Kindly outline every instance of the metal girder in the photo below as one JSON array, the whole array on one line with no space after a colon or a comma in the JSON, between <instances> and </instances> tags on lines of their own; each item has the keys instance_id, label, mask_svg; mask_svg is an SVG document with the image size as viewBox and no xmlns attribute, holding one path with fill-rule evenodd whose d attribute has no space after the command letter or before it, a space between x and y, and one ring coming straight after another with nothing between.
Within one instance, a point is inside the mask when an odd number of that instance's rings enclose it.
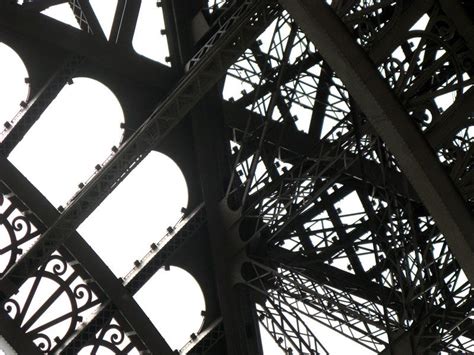
<instances>
[{"instance_id":1,"label":"metal girder","mask_svg":"<svg viewBox=\"0 0 474 355\"><path fill-rule=\"evenodd\" d=\"M220 119L218 100L219 96L210 94L192 111L193 126L197 160L202 183L203 197L206 204L210 245L211 249L219 299L219 304L223 319L228 355L262 354L260 338L255 313L255 307L245 289L241 292L237 292L234 280L238 277L238 260L237 255L243 251L238 249L239 241L239 234L232 231L232 213L229 209L225 198L226 166L226 160L228 151L223 133L224 122Z\"/></svg>"},{"instance_id":2,"label":"metal girder","mask_svg":"<svg viewBox=\"0 0 474 355\"><path fill-rule=\"evenodd\" d=\"M385 33L381 40L376 43L373 47L369 49L368 54L370 58L374 63L378 64L386 59L387 55L393 52L398 45L403 41L404 37L408 31L419 19L425 13L433 6L435 0L413 0L405 3L407 7L400 16L394 19L394 25Z\"/></svg>"},{"instance_id":3,"label":"metal girder","mask_svg":"<svg viewBox=\"0 0 474 355\"><path fill-rule=\"evenodd\" d=\"M328 355L329 353L320 342L316 336L301 317L299 313L290 307L282 307L282 304L276 304L274 300L269 299L261 308L258 312L260 324L264 327L274 340L285 353L291 353L295 350L300 354L317 354Z\"/></svg>"},{"instance_id":4,"label":"metal girder","mask_svg":"<svg viewBox=\"0 0 474 355\"><path fill-rule=\"evenodd\" d=\"M43 44L46 48L53 46L84 57L89 61L97 64L105 70L110 70L116 73L133 79L138 82L143 82L158 89L165 90L170 89L170 83L175 83L176 79L170 68L164 65L150 60L133 52L125 51L108 42L43 15L30 11L25 11L18 5L7 3L0 3L0 29L22 35Z\"/></svg>"},{"instance_id":5,"label":"metal girder","mask_svg":"<svg viewBox=\"0 0 474 355\"><path fill-rule=\"evenodd\" d=\"M65 62L32 99L30 99L26 107L22 108L19 113L14 119L15 123L9 125L9 128L5 127L3 140L0 143L0 156L7 157L24 137L28 131L35 123L67 83L74 75L85 58L78 56L71 56Z\"/></svg>"},{"instance_id":6,"label":"metal girder","mask_svg":"<svg viewBox=\"0 0 474 355\"><path fill-rule=\"evenodd\" d=\"M310 158L317 155L321 147L317 140L305 133L288 127L281 123L275 122L270 122L265 137L265 141L279 150L279 154L282 160L292 162L292 159L302 156ZM394 193L398 193L405 198L418 202L419 198L414 190L405 183L406 178L400 173L392 169L385 169L386 176L384 177L378 173L380 166L372 160L362 159L361 164L357 164L347 167L343 174L347 177L352 177L356 183L367 183L376 187L383 187L385 184L384 180L387 179L395 186ZM222 103L224 118L228 126L237 131L244 133L246 129L253 131L252 127L258 127L259 123L263 121L263 116L242 107L236 103L226 101ZM328 149L331 149L331 144L327 143L323 146ZM335 169L339 169L341 164L336 164ZM365 168L363 172L361 170L361 165ZM246 126L249 124L250 128Z\"/></svg>"},{"instance_id":7,"label":"metal girder","mask_svg":"<svg viewBox=\"0 0 474 355\"><path fill-rule=\"evenodd\" d=\"M222 24L221 28L189 62L189 71L176 87L147 120L119 149L75 197L54 224L41 236L39 241L7 272L0 282L3 298L7 297L16 291L24 281L44 260L52 252L71 235L80 224L146 156L185 116L203 96L222 76L227 68L267 26L280 11L279 6L266 2L244 1L232 16Z\"/></svg>"},{"instance_id":8,"label":"metal girder","mask_svg":"<svg viewBox=\"0 0 474 355\"><path fill-rule=\"evenodd\" d=\"M191 339L188 343L183 346L179 352L179 354L199 355L204 354L213 353L214 348L217 344L223 340L225 335L224 330L224 324L221 316L214 321L205 329L201 330L194 339Z\"/></svg>"},{"instance_id":9,"label":"metal girder","mask_svg":"<svg viewBox=\"0 0 474 355\"><path fill-rule=\"evenodd\" d=\"M77 260L87 271L92 279L105 293L109 298L101 306L93 318L85 322L66 339L61 339L62 343L57 352L68 354L75 354L91 340L101 328L115 316L119 309L123 318L130 323L131 327L137 336L144 339L144 344L162 353L171 353L171 351L144 313L130 296L135 294L167 261L174 253L178 249L205 224L205 209L201 204L196 210L192 212L175 227L173 232L168 234L160 240L129 274L120 282L116 278L85 241L76 233L65 242L65 246ZM5 158L0 158L0 175L11 188L17 192L18 196L46 225L53 222L59 216L56 210L26 178Z\"/></svg>"},{"instance_id":10,"label":"metal girder","mask_svg":"<svg viewBox=\"0 0 474 355\"><path fill-rule=\"evenodd\" d=\"M468 47L472 54L474 54L474 23L472 19L467 14L463 8L460 0L439 0L442 10L453 19L453 22L459 32L466 42L467 47Z\"/></svg>"},{"instance_id":11,"label":"metal girder","mask_svg":"<svg viewBox=\"0 0 474 355\"><path fill-rule=\"evenodd\" d=\"M173 353L170 348L132 296L138 289L131 293L116 277L102 260L76 231L71 238L66 240L64 246L86 270L92 279L107 296L112 304L119 309L123 317L144 344L152 353L167 354ZM0 157L0 177L4 182L37 216L47 227L53 223L60 216L57 211L47 200L7 159ZM160 267L154 268L153 273Z\"/></svg>"},{"instance_id":12,"label":"metal girder","mask_svg":"<svg viewBox=\"0 0 474 355\"><path fill-rule=\"evenodd\" d=\"M404 310L403 298L400 292L372 281L363 276L358 276L330 265L323 263L311 263L311 258L304 257L279 247L270 250L269 254L271 262L275 262L293 266L302 270L301 272L305 275L319 283L334 287L341 290L345 290L358 297L385 306L402 314ZM421 306L420 301L416 302Z\"/></svg>"},{"instance_id":13,"label":"metal girder","mask_svg":"<svg viewBox=\"0 0 474 355\"><path fill-rule=\"evenodd\" d=\"M474 255L474 221L461 196L451 180L443 170L428 144L401 105L382 78L374 65L363 50L356 42L342 22L326 3L320 0L279 0L296 20L311 41L315 43L321 54L344 83L372 125L398 160L402 169L443 232L455 256L469 279L474 283L474 266L472 262Z\"/></svg>"},{"instance_id":14,"label":"metal girder","mask_svg":"<svg viewBox=\"0 0 474 355\"><path fill-rule=\"evenodd\" d=\"M411 338L411 333L405 332L400 336L396 339L390 342L389 346L378 354L381 355L418 355L419 353L413 350L413 341ZM435 352L423 352L424 355L435 355Z\"/></svg>"},{"instance_id":15,"label":"metal girder","mask_svg":"<svg viewBox=\"0 0 474 355\"><path fill-rule=\"evenodd\" d=\"M39 355L43 353L38 348L33 342L33 339L22 331L17 323L13 320L10 317L2 308L0 311L0 333L5 339L15 350L19 354L24 354Z\"/></svg>"},{"instance_id":16,"label":"metal girder","mask_svg":"<svg viewBox=\"0 0 474 355\"><path fill-rule=\"evenodd\" d=\"M256 261L252 261L245 265L249 271L244 284L268 298L281 302L283 306L292 308L299 313L305 315L322 324L356 341L361 345L373 350L382 348L387 344L384 338L385 326L381 320L381 310L377 307L367 307L368 301L359 299L348 292L340 290L318 283L302 274L300 269L281 264L266 265ZM391 321L391 327L397 324Z\"/></svg>"},{"instance_id":17,"label":"metal girder","mask_svg":"<svg viewBox=\"0 0 474 355\"><path fill-rule=\"evenodd\" d=\"M23 3L22 7L27 10L35 11L39 12L44 10L52 6L58 5L66 2L69 0L27 0Z\"/></svg>"},{"instance_id":18,"label":"metal girder","mask_svg":"<svg viewBox=\"0 0 474 355\"><path fill-rule=\"evenodd\" d=\"M101 26L91 5L89 0L69 0L69 4L72 11L79 25L82 30L103 40L106 40L106 37Z\"/></svg>"},{"instance_id":19,"label":"metal girder","mask_svg":"<svg viewBox=\"0 0 474 355\"><path fill-rule=\"evenodd\" d=\"M212 262L216 282L216 286L220 312L223 317L225 340L228 355L258 354L262 353L258 323L256 319L255 306L248 290L235 287L233 280L236 276L236 261L234 256L237 251L233 247L239 242L234 239L237 235L232 233L226 203L222 203L226 186L230 154L221 110L221 96L217 87L213 87L203 98L190 113L192 124L195 152L204 202L206 205L207 225ZM192 33L191 12L183 13L179 18L175 18L175 26L180 28L184 33L175 42L180 52L181 67L185 66L184 59L192 55L193 42ZM177 7L185 8L186 1L174 1Z\"/></svg>"},{"instance_id":20,"label":"metal girder","mask_svg":"<svg viewBox=\"0 0 474 355\"><path fill-rule=\"evenodd\" d=\"M132 42L139 13L142 0L127 1L129 0L120 0L118 1L110 35L110 42L117 44L124 47L128 47L132 51Z\"/></svg>"},{"instance_id":21,"label":"metal girder","mask_svg":"<svg viewBox=\"0 0 474 355\"><path fill-rule=\"evenodd\" d=\"M174 253L205 224L205 208L201 204L196 210L192 212L175 227L172 233L169 233L157 243L153 244L152 248L124 278L122 284L129 294L134 295L161 267L165 266ZM92 339L96 334L98 329L101 329L117 313L117 309L111 301L106 301L101 306L94 316L86 322L65 340L58 351L65 354L75 354ZM66 243L69 243L70 238Z\"/></svg>"},{"instance_id":22,"label":"metal girder","mask_svg":"<svg viewBox=\"0 0 474 355\"><path fill-rule=\"evenodd\" d=\"M474 108L474 88L471 87L452 105L444 113L441 120L433 123L426 131L425 136L427 140L435 151L449 144L458 131L469 125L469 117L472 113Z\"/></svg>"}]
</instances>

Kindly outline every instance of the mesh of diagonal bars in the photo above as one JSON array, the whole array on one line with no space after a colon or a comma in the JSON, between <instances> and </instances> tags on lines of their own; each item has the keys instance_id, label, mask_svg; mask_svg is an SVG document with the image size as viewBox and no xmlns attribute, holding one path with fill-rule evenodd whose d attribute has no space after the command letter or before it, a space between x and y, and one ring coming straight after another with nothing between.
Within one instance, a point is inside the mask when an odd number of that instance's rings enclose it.
<instances>
[{"instance_id":1,"label":"mesh of diagonal bars","mask_svg":"<svg viewBox=\"0 0 474 355\"><path fill-rule=\"evenodd\" d=\"M86 282L87 274L79 264L75 262L65 249L54 253L42 267L38 269L34 276L24 283L17 294L4 302L3 307L14 320L18 323L22 330L30 336L41 351L45 353L53 353L62 340L73 333L87 316L92 314L96 308L105 299L97 287Z\"/></svg>"},{"instance_id":2,"label":"mesh of diagonal bars","mask_svg":"<svg viewBox=\"0 0 474 355\"><path fill-rule=\"evenodd\" d=\"M0 179L0 271L0 275L3 275L5 271L9 269L23 253L25 250L29 249L42 232L42 227L38 228L38 221L33 215L29 214L27 208Z\"/></svg>"},{"instance_id":3,"label":"mesh of diagonal bars","mask_svg":"<svg viewBox=\"0 0 474 355\"><path fill-rule=\"evenodd\" d=\"M228 192L244 203L248 223L241 230L242 237L248 239L253 236L276 243L305 257L315 256L316 261L332 263L341 269L347 267L352 274L367 275L381 284L398 291L410 312L417 310L418 314L400 314L396 319L400 329L411 326L414 320L425 316L439 334L420 346L444 349L452 346L439 335L447 333L455 346L471 346L468 337L461 337L458 342L449 324L457 314L464 327L471 323L465 308L471 298L469 286L431 218L413 196L393 157L387 152L382 143L371 138L370 129L340 82L323 62L313 47L305 43L304 35L292 27L291 19L284 13L229 70L224 93L234 106L247 108L241 127L235 129L233 143L236 173ZM468 75L460 73L461 66L455 52L465 50L461 41L455 49L447 43L455 31L451 23L439 30L442 17L429 20L427 28L433 33L413 32L407 35L407 44L402 43L402 55L396 51L390 57L398 66L385 65L391 70L382 71L397 92L416 121L418 112L429 115L428 119L419 120L422 130L438 119L442 110L452 105L472 85ZM369 49L392 27L391 23L406 6L401 2L364 2L350 10L343 19L355 32L361 44ZM469 152L470 130L464 128L456 137L455 148L446 149L439 154L449 165L458 160L456 173L464 177L462 189L469 199L466 174L470 169L473 155ZM315 142L311 157L288 153L283 135L296 127L304 129ZM311 121L299 127L293 112L308 118L303 109L311 110ZM443 318L443 325L438 325L439 309L447 309L448 316ZM344 196L350 196L351 209L340 206ZM319 122L314 120L318 102L321 106ZM286 171L279 169L281 159L286 165ZM453 308L452 297L462 310Z\"/></svg>"},{"instance_id":4,"label":"mesh of diagonal bars","mask_svg":"<svg viewBox=\"0 0 474 355\"><path fill-rule=\"evenodd\" d=\"M91 280L87 271L64 248L60 248L59 252L55 252L37 271L34 276L24 283L17 294L5 302L3 306L9 314L34 341L41 351L48 353L55 351L65 339L73 336L83 321L89 322L88 318L94 314L98 306L107 307L108 301L101 291L100 287ZM198 286L187 273L172 271L165 279L161 273L152 278L152 282L147 284L137 296L137 300L166 338L170 345L177 348L184 344L190 333L197 331L202 321L201 312L204 308L203 298ZM111 317L105 320L105 324L99 332L94 332L80 348L86 347L80 351L86 353L92 349L98 349L124 353L134 354L138 351L125 334L128 330ZM36 228L45 229L41 222L30 212L27 217L17 216L10 221L9 215L16 210L12 207L16 200L13 196L9 201L1 197L2 214L6 219L2 221L2 226L9 230L14 225L20 235L25 230L35 235ZM126 280L125 284L145 278L142 285L151 277L150 270L136 272ZM15 251L26 242L18 237L18 241L7 246L4 251L10 250L14 255L20 254ZM170 243L169 238L154 249L156 253L164 252L165 262L170 254L165 252L163 243ZM166 309L156 307L157 300ZM19 202L21 210L28 209ZM156 297L156 290L160 290L160 297ZM5 187L2 191L12 195ZM185 297L178 303L179 296ZM129 289L133 294L136 289ZM186 234L193 234L192 230Z\"/></svg>"},{"instance_id":5,"label":"mesh of diagonal bars","mask_svg":"<svg viewBox=\"0 0 474 355\"><path fill-rule=\"evenodd\" d=\"M260 323L271 336L282 350L289 353L308 354L329 354L299 314L293 309L287 306L278 300L267 299L265 304L257 307L257 312Z\"/></svg>"},{"instance_id":6,"label":"mesh of diagonal bars","mask_svg":"<svg viewBox=\"0 0 474 355\"><path fill-rule=\"evenodd\" d=\"M381 306L353 296L349 293L316 283L307 277L293 270L288 269L283 266L277 270L272 269L257 263L252 263L250 267L253 271L253 276L247 278L246 282L248 286L266 295L271 304L275 304L277 308L288 309L307 316L316 321L331 328L364 346L374 351L381 351L386 346L387 338L383 318L387 316L393 319L393 314L385 314ZM392 327L399 328L396 322L392 320Z\"/></svg>"}]
</instances>

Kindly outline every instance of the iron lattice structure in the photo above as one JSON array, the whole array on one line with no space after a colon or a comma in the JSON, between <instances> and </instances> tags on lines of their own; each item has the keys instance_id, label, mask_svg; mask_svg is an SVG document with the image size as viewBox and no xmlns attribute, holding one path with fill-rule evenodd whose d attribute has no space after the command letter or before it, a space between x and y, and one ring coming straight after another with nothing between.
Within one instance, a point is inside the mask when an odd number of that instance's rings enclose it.
<instances>
[{"instance_id":1,"label":"iron lattice structure","mask_svg":"<svg viewBox=\"0 0 474 355\"><path fill-rule=\"evenodd\" d=\"M174 353L132 297L163 265L179 265L193 274L202 287L207 306L202 329L178 352L184 354L261 354L259 322L287 354L326 354L323 341L310 325L318 321L375 352L383 354L466 354L474 352L471 282L474 278L473 166L474 158L472 116L473 107L474 5L468 0L195 0L162 0L171 68L134 54L131 44L141 1L119 0L109 40L105 36L88 0L68 0L81 30L70 28L38 12L66 0L29 0L20 5L6 0L0 2L0 39L18 52L29 69L30 95L17 116L5 123L0 144L0 223L11 239L0 253L9 258L1 273L0 334L21 354L54 353L75 354L87 346L92 354L104 347L117 353L170 354ZM123 142L79 190L64 209L56 210L6 158L72 76L91 76L108 85L122 103L126 122ZM163 151L179 164L189 185L190 201L183 218L121 279L117 279L75 230L151 150ZM37 284L45 278L58 285L33 315L27 312L36 295ZM45 312L50 312L62 296L69 300L69 308L42 325L37 322ZM244 89L225 98L222 93L237 87Z\"/></svg>"}]
</instances>

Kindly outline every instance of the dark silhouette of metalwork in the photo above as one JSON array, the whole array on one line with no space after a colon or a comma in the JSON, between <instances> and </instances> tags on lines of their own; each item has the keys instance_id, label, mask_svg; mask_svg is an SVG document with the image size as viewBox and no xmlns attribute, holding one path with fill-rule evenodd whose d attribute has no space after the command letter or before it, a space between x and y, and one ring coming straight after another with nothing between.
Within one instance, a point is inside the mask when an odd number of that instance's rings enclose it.
<instances>
[{"instance_id":1,"label":"dark silhouette of metalwork","mask_svg":"<svg viewBox=\"0 0 474 355\"><path fill-rule=\"evenodd\" d=\"M0 2L0 39L19 53L29 70L30 97L16 117L5 123L0 146L0 222L10 239L0 251L9 261L2 268L0 334L21 354L50 353L75 354L88 345L93 353L103 347L119 353L170 354L174 353L132 297L162 266L177 265L191 272L202 287L206 301L203 327L178 353L197 354L261 354L259 322L286 353L328 354L311 321L319 322L375 352L383 354L466 354L474 352L473 303L471 283L474 279L473 165L474 161L473 93L474 7L469 0L199 0L162 0L172 67L159 64L134 53L131 44L141 1L119 0L108 41L88 0L68 1L81 29L77 30L39 14L41 10L66 0L29 0L20 5L6 0ZM72 76L90 75L108 86L119 98L126 116L124 141L63 209L56 210L6 158ZM190 201L182 219L121 279L117 279L75 230L151 150L163 151L177 162L188 181ZM58 287L33 314L27 313L41 279L48 279ZM61 296L68 299L70 308L43 324L35 323ZM224 100L222 94L226 77L247 88L236 97ZM22 284L28 289L21 301L15 296ZM84 320L82 314L93 308L93 316Z\"/></svg>"}]
</instances>

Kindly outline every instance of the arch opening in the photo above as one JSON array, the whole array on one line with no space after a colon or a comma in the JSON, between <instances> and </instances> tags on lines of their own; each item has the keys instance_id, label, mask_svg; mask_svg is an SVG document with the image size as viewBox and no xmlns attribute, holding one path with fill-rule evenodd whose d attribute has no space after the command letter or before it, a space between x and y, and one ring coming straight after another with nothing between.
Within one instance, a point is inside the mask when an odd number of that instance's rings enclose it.
<instances>
[{"instance_id":1,"label":"arch opening","mask_svg":"<svg viewBox=\"0 0 474 355\"><path fill-rule=\"evenodd\" d=\"M169 66L170 64L166 59L169 55L168 41L166 35L161 33L161 30L165 28L162 8L157 6L157 2L152 0L142 0L137 23L132 43L133 47L137 53L142 55L150 59Z\"/></svg>"},{"instance_id":2,"label":"arch opening","mask_svg":"<svg viewBox=\"0 0 474 355\"><path fill-rule=\"evenodd\" d=\"M80 233L99 255L114 273L118 277L123 276L132 269L133 261L141 259L149 249L150 244L158 241L166 232L167 227L175 224L181 216L181 209L187 205L188 196L186 183L181 171L174 161L163 154L156 152L151 152L87 219L79 228Z\"/></svg>"},{"instance_id":3,"label":"arch opening","mask_svg":"<svg viewBox=\"0 0 474 355\"><path fill-rule=\"evenodd\" d=\"M22 101L26 101L29 93L29 86L26 82L29 76L25 65L21 58L12 48L1 42L0 43L0 61L2 64L0 67L0 118L2 125L6 122L13 123L15 115L20 111ZM3 140L3 134L0 140Z\"/></svg>"},{"instance_id":4,"label":"arch opening","mask_svg":"<svg viewBox=\"0 0 474 355\"><path fill-rule=\"evenodd\" d=\"M112 146L119 144L123 130L120 125L124 120L121 106L114 94L105 86L97 81L92 79L80 77L74 79L74 84L66 86L49 106L9 156L9 160L48 198L53 205L58 206L68 201L78 189L78 184L87 179L93 174L95 165L102 162L110 155Z\"/></svg>"},{"instance_id":5,"label":"arch opening","mask_svg":"<svg viewBox=\"0 0 474 355\"><path fill-rule=\"evenodd\" d=\"M180 349L190 340L191 333L197 333L202 324L203 318L201 312L205 310L205 303L203 294L199 285L192 275L180 268L171 266L169 270L162 269L155 274L134 297L156 327L168 343L172 349Z\"/></svg>"}]
</instances>

